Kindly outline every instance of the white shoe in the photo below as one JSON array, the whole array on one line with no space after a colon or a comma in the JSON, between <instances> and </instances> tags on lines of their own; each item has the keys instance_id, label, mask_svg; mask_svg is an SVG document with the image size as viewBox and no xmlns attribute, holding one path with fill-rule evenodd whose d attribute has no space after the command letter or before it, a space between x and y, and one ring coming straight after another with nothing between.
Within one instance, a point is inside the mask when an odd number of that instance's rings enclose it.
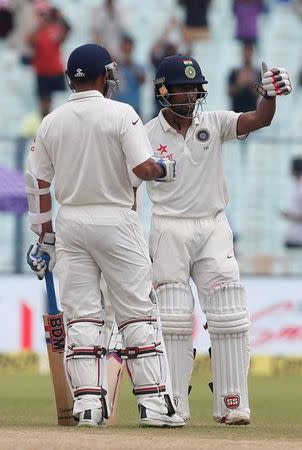
<instances>
[{"instance_id":1,"label":"white shoe","mask_svg":"<svg viewBox=\"0 0 302 450\"><path fill-rule=\"evenodd\" d=\"M182 407L179 397L174 397L173 400L173 405L176 413L183 418L185 422L189 422L191 418L190 411L187 411L185 412Z\"/></svg>"},{"instance_id":2,"label":"white shoe","mask_svg":"<svg viewBox=\"0 0 302 450\"><path fill-rule=\"evenodd\" d=\"M140 419L139 422L141 426L158 427L168 427L166 428L175 427L182 427L186 424L184 420L180 415L176 413L170 416L166 414L162 413L156 412L150 409L148 409L144 406L139 404Z\"/></svg>"},{"instance_id":3,"label":"white shoe","mask_svg":"<svg viewBox=\"0 0 302 450\"><path fill-rule=\"evenodd\" d=\"M215 418L216 422L223 423L227 425L247 425L251 423L250 414L245 411L231 411L227 413L227 415L221 418Z\"/></svg>"},{"instance_id":4,"label":"white shoe","mask_svg":"<svg viewBox=\"0 0 302 450\"><path fill-rule=\"evenodd\" d=\"M100 426L103 422L102 410L103 409L100 408L96 409L88 409L78 414L79 423L78 424L79 427L83 426L92 427L96 427Z\"/></svg>"}]
</instances>

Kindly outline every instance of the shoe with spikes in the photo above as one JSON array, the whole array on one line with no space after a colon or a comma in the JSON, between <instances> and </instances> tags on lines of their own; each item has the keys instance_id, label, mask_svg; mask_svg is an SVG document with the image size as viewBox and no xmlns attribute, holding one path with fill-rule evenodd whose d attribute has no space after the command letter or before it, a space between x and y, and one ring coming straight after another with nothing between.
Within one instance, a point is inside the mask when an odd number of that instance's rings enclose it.
<instances>
[{"instance_id":1,"label":"shoe with spikes","mask_svg":"<svg viewBox=\"0 0 302 450\"><path fill-rule=\"evenodd\" d=\"M78 414L78 421L79 419L78 425L79 427L83 426L92 427L96 427L100 426L103 422L102 410L103 409L100 408L96 409L88 409Z\"/></svg>"},{"instance_id":2,"label":"shoe with spikes","mask_svg":"<svg viewBox=\"0 0 302 450\"><path fill-rule=\"evenodd\" d=\"M172 428L185 426L185 420L177 413L170 415L158 412L147 408L140 404L138 405L140 416L139 422L141 426L150 427Z\"/></svg>"},{"instance_id":3,"label":"shoe with spikes","mask_svg":"<svg viewBox=\"0 0 302 450\"><path fill-rule=\"evenodd\" d=\"M247 425L251 423L250 415L248 412L244 411L231 411L227 413L227 415L221 418L215 418L216 422L223 423L227 425Z\"/></svg>"}]
</instances>

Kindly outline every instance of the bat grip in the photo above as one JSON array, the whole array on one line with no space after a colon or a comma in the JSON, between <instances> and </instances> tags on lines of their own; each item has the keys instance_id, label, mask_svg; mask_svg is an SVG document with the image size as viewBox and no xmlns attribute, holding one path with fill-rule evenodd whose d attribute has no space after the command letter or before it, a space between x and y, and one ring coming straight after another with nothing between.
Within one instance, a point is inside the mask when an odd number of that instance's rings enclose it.
<instances>
[{"instance_id":1,"label":"bat grip","mask_svg":"<svg viewBox=\"0 0 302 450\"><path fill-rule=\"evenodd\" d=\"M57 306L56 297L53 278L52 272L48 271L48 269L46 269L45 277L46 287L48 302L48 314L53 315L59 314L61 312L58 308ZM49 261L49 255L44 253L43 258L45 261L47 265Z\"/></svg>"}]
</instances>

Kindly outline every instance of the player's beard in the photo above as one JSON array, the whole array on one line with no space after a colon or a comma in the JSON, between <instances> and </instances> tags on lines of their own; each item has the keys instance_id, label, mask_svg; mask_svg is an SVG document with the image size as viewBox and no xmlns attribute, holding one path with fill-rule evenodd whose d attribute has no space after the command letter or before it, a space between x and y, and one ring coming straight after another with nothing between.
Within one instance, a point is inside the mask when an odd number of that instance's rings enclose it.
<instances>
[{"instance_id":1,"label":"player's beard","mask_svg":"<svg viewBox=\"0 0 302 450\"><path fill-rule=\"evenodd\" d=\"M176 115L186 118L193 118L195 115L196 106L197 102L197 95L190 93L186 95L182 93L183 94L180 94L182 98L177 99L178 95L179 94L172 94L171 105L170 110ZM175 99L179 100L174 102L173 104L173 100L177 100Z\"/></svg>"},{"instance_id":2,"label":"player's beard","mask_svg":"<svg viewBox=\"0 0 302 450\"><path fill-rule=\"evenodd\" d=\"M197 103L191 103L189 104L171 104L170 109L173 113L179 116L188 118L193 116L196 104Z\"/></svg>"},{"instance_id":3,"label":"player's beard","mask_svg":"<svg viewBox=\"0 0 302 450\"><path fill-rule=\"evenodd\" d=\"M190 105L182 104L178 104L180 105L174 104L175 105L172 104L169 109L176 115L186 118L191 118L194 116L194 112L196 104L188 104Z\"/></svg>"}]
</instances>

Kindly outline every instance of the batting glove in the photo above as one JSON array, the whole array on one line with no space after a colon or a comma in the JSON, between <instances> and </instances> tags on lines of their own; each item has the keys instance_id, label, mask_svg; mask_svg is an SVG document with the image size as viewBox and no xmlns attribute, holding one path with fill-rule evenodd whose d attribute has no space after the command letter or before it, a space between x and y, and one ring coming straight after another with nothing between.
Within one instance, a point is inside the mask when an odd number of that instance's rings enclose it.
<instances>
[{"instance_id":1,"label":"batting glove","mask_svg":"<svg viewBox=\"0 0 302 450\"><path fill-rule=\"evenodd\" d=\"M164 176L159 178L156 178L155 181L166 182L176 181L175 180L176 173L175 169L176 165L176 161L171 159L163 158L153 158L156 163L160 165L164 168Z\"/></svg>"},{"instance_id":2,"label":"batting glove","mask_svg":"<svg viewBox=\"0 0 302 450\"><path fill-rule=\"evenodd\" d=\"M266 63L262 63L262 69L263 73L261 83L261 85L257 83L256 88L259 94L265 97L269 98L282 95L288 95L292 90L292 86L290 78L288 72L283 68L275 68L268 70Z\"/></svg>"},{"instance_id":3,"label":"batting glove","mask_svg":"<svg viewBox=\"0 0 302 450\"><path fill-rule=\"evenodd\" d=\"M55 232L45 233L43 239L42 243L38 242L30 246L27 255L27 262L31 268L37 275L38 279L42 280L44 278L47 268L50 272L53 270L56 262L55 251ZM48 267L43 258L44 253L49 255L49 260Z\"/></svg>"}]
</instances>

